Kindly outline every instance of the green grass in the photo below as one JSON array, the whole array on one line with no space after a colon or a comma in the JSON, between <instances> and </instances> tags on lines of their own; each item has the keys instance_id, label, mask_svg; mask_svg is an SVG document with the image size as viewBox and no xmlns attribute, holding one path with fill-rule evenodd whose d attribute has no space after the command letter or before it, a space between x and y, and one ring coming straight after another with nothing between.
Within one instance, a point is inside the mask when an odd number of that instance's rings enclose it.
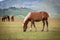
<instances>
[{"instance_id":1,"label":"green grass","mask_svg":"<svg viewBox=\"0 0 60 40\"><path fill-rule=\"evenodd\" d=\"M45 31L43 32L41 32L42 26L42 22L37 22L35 23L37 28L37 32L36 33L33 26L32 31L31 33L29 30L30 26L30 22L28 25L29 26L26 32L23 32L22 25L23 19L17 19L13 22L1 22L0 20L0 40L60 40L60 20L59 22L60 19L50 19L49 22L49 30L50 31L46 32L46 28L45 26Z\"/></svg>"}]
</instances>

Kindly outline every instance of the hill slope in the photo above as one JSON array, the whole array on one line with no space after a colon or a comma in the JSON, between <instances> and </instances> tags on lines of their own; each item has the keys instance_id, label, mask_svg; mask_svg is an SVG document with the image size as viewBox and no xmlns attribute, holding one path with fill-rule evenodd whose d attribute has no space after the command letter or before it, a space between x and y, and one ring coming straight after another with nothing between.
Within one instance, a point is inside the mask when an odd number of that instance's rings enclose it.
<instances>
[{"instance_id":1,"label":"hill slope","mask_svg":"<svg viewBox=\"0 0 60 40\"><path fill-rule=\"evenodd\" d=\"M11 8L1 9L0 10L0 16L7 15L9 15L20 16L22 17L27 15L29 13L27 12L35 11L29 8L24 8L26 7L22 8L24 7L19 8L13 7L9 7Z\"/></svg>"}]
</instances>

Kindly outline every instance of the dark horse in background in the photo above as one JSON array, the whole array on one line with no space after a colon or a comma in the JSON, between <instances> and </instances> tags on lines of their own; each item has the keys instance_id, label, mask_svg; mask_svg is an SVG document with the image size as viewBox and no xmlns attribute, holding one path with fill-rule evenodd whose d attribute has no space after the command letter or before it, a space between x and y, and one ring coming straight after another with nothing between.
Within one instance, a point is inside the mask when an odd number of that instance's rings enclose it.
<instances>
[{"instance_id":1,"label":"dark horse in background","mask_svg":"<svg viewBox=\"0 0 60 40\"><path fill-rule=\"evenodd\" d=\"M8 15L4 15L2 18L2 22L3 22L7 21L5 20L10 21L10 17Z\"/></svg>"},{"instance_id":2,"label":"dark horse in background","mask_svg":"<svg viewBox=\"0 0 60 40\"><path fill-rule=\"evenodd\" d=\"M14 21L14 16L12 14L11 19L11 21Z\"/></svg>"},{"instance_id":3,"label":"dark horse in background","mask_svg":"<svg viewBox=\"0 0 60 40\"><path fill-rule=\"evenodd\" d=\"M31 22L31 26L30 31L32 30L32 26L33 24L36 32L37 30L37 29L34 22L37 22L42 21L43 25L43 29L40 31L44 31L45 23L47 26L47 32L48 30L48 18L49 16L47 12L43 11L39 12L29 12L27 16L25 18L23 24L23 31L26 32L28 22L30 21Z\"/></svg>"}]
</instances>

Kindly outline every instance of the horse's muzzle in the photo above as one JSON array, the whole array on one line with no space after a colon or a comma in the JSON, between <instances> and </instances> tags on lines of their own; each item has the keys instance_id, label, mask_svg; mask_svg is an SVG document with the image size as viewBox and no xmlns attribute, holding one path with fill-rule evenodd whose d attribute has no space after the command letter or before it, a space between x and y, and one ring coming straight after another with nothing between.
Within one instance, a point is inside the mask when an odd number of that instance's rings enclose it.
<instances>
[{"instance_id":1,"label":"horse's muzzle","mask_svg":"<svg viewBox=\"0 0 60 40\"><path fill-rule=\"evenodd\" d=\"M23 30L23 32L26 32L26 30Z\"/></svg>"}]
</instances>

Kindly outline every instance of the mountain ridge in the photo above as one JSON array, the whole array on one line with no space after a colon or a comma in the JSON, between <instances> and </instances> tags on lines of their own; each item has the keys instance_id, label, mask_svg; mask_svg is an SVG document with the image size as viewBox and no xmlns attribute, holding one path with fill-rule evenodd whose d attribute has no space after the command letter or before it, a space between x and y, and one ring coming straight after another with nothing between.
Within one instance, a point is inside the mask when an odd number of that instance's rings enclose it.
<instances>
[{"instance_id":1,"label":"mountain ridge","mask_svg":"<svg viewBox=\"0 0 60 40\"><path fill-rule=\"evenodd\" d=\"M28 12L36 11L29 8L23 7L19 8L13 7L8 7L10 8L1 9L0 7L0 16L7 15L12 15L17 16L20 15L25 16L29 13Z\"/></svg>"}]
</instances>

